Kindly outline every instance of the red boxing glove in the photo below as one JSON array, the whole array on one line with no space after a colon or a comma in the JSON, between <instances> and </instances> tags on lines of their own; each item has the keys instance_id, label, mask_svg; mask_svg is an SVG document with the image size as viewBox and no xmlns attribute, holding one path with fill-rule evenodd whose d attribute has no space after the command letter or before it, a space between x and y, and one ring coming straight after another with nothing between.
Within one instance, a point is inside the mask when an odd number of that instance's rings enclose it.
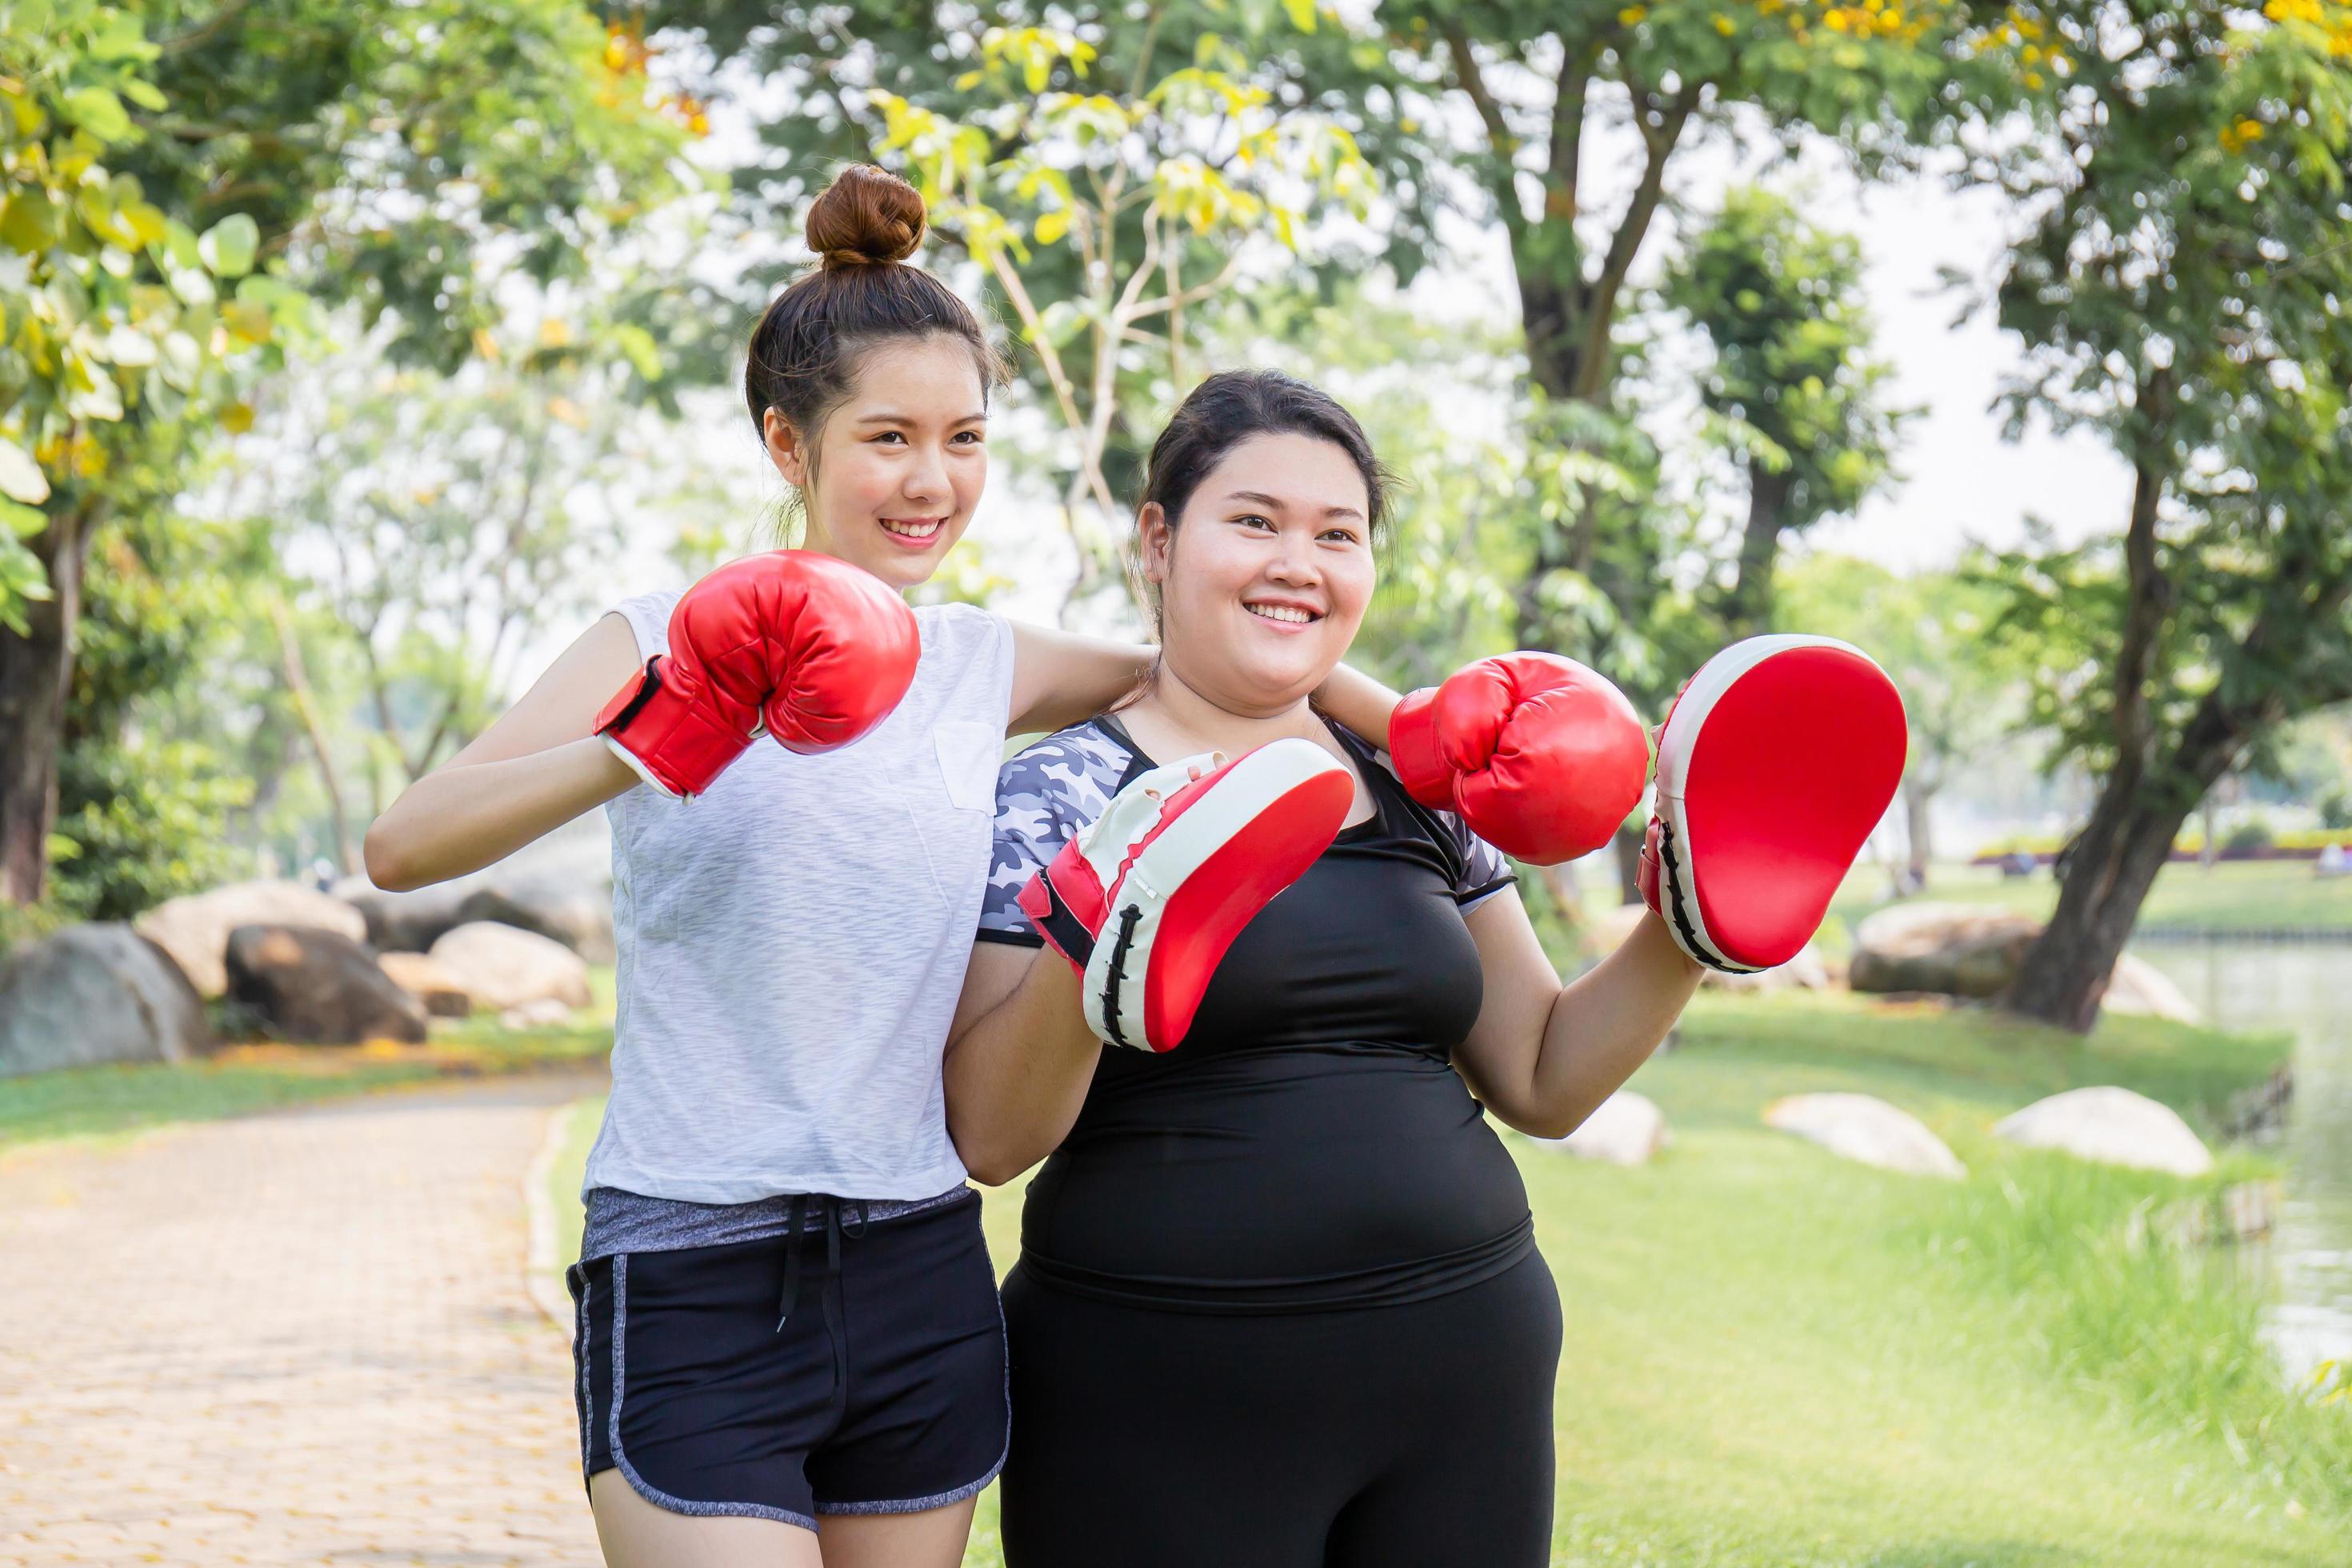
<instances>
[{"instance_id":1,"label":"red boxing glove","mask_svg":"<svg viewBox=\"0 0 2352 1568\"><path fill-rule=\"evenodd\" d=\"M1899 784L1907 751L1907 728L1900 694L1881 668L1857 647L1823 637L1780 635L1744 639L1710 659L1686 684L1670 710L1659 743L1656 800L1640 869L1640 890L1688 956L1717 971L1746 973L1786 963L1811 938L1856 855L1883 816Z\"/></svg>"},{"instance_id":2,"label":"red boxing glove","mask_svg":"<svg viewBox=\"0 0 2352 1568\"><path fill-rule=\"evenodd\" d=\"M872 729L898 704L911 682L921 652L916 617L898 595L868 572L820 552L778 551L729 563L694 584L676 605L668 625L669 653L653 657L599 713L593 731L648 783L674 798L698 795L764 729L790 751L809 754L846 745Z\"/></svg>"},{"instance_id":3,"label":"red boxing glove","mask_svg":"<svg viewBox=\"0 0 2352 1568\"><path fill-rule=\"evenodd\" d=\"M1604 846L1640 800L1649 772L1647 734L1629 700L1612 682L1578 662L1547 653L1519 652L1475 661L1435 688L1418 689L1402 700L1391 722L1390 752L1396 773L1410 794L1423 805L1457 813L1477 835L1511 856L1537 864L1558 864Z\"/></svg>"}]
</instances>

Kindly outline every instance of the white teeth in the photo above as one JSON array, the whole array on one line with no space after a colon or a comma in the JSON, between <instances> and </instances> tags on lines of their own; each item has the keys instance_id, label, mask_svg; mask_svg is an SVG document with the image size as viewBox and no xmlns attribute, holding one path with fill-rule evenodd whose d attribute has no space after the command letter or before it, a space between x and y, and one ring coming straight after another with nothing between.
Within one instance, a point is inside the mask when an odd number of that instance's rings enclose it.
<instances>
[{"instance_id":1,"label":"white teeth","mask_svg":"<svg viewBox=\"0 0 2352 1568\"><path fill-rule=\"evenodd\" d=\"M881 525L888 531L912 538L929 538L935 534L943 524L938 520L919 523L887 520L881 520Z\"/></svg>"},{"instance_id":2,"label":"white teeth","mask_svg":"<svg viewBox=\"0 0 2352 1568\"><path fill-rule=\"evenodd\" d=\"M1306 611L1293 607L1269 605L1249 604L1244 606L1248 611L1262 617L1297 624L1307 623L1316 617Z\"/></svg>"}]
</instances>

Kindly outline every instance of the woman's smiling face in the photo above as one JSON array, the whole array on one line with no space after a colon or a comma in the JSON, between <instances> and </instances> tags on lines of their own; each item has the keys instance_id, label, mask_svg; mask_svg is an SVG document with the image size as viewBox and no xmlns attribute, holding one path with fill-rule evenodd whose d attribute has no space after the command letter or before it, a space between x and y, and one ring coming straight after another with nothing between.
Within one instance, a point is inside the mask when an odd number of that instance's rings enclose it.
<instances>
[{"instance_id":1,"label":"woman's smiling face","mask_svg":"<svg viewBox=\"0 0 2352 1568\"><path fill-rule=\"evenodd\" d=\"M1318 437L1285 432L1255 436L1234 446L1194 488L1173 528L1156 503L1142 517L1143 574L1161 589L1162 647L1171 673L1219 706L1238 713L1276 712L1315 690L1346 656L1376 584L1366 482L1353 458L1336 443Z\"/></svg>"},{"instance_id":2,"label":"woman's smiling face","mask_svg":"<svg viewBox=\"0 0 2352 1568\"><path fill-rule=\"evenodd\" d=\"M802 488L809 521L807 544L849 561L903 591L927 581L970 523L987 477L986 394L969 347L946 333L877 345L861 356L849 396L824 419L813 476L796 434L773 408L766 415L770 451L785 479Z\"/></svg>"}]
</instances>

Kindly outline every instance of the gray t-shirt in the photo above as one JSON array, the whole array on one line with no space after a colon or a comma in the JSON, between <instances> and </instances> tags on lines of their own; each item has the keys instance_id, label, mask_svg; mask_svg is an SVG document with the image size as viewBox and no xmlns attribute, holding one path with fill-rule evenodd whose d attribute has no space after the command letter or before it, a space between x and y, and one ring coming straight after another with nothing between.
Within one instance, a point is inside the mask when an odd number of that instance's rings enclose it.
<instances>
[{"instance_id":1,"label":"gray t-shirt","mask_svg":"<svg viewBox=\"0 0 2352 1568\"><path fill-rule=\"evenodd\" d=\"M1008 723L1014 657L1012 629L1003 618L966 605L918 607L921 656L908 694L878 727L850 747L806 757L760 739L698 798L679 803L642 784L611 801L617 1000L611 1100L586 1168L583 1194L598 1187L703 1205L738 1205L793 1192L878 1200L931 1199L966 1178L945 1128L941 1058L987 878L996 776ZM644 657L663 651L676 592L636 596L619 605Z\"/></svg>"}]
</instances>

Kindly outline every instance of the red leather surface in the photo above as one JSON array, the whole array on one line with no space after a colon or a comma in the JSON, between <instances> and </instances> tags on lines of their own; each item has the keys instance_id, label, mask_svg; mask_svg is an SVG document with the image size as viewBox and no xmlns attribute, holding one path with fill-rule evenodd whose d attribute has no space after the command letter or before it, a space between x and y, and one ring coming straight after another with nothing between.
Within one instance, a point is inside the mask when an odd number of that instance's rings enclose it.
<instances>
[{"instance_id":1,"label":"red leather surface","mask_svg":"<svg viewBox=\"0 0 2352 1568\"><path fill-rule=\"evenodd\" d=\"M1694 742L1684 795L1686 856L1702 918L1716 944L1736 962L1764 966L1787 961L1814 933L1847 868L1890 803L1903 768L1908 737L1900 699L1891 681L1870 662L1839 648L1806 647L1776 654L1744 674L1708 712Z\"/></svg>"}]
</instances>

